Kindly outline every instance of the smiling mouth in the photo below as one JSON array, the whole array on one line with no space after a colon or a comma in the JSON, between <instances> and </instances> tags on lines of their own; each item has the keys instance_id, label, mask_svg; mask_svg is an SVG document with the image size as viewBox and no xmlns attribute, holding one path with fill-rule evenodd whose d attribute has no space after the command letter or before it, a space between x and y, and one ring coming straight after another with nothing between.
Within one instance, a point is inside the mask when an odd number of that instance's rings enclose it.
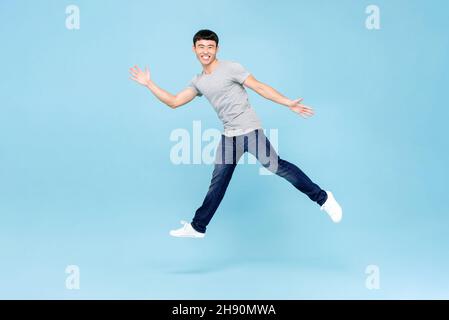
<instances>
[{"instance_id":1,"label":"smiling mouth","mask_svg":"<svg viewBox=\"0 0 449 320\"><path fill-rule=\"evenodd\" d=\"M206 61L209 61L210 60L210 56L206 55L201 56L202 59Z\"/></svg>"}]
</instances>

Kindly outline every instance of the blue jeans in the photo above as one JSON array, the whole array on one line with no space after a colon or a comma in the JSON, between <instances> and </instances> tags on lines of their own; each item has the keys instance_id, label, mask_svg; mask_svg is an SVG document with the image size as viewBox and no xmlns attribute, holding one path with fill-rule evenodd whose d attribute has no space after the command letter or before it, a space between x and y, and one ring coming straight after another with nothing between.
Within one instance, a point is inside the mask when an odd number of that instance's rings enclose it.
<instances>
[{"instance_id":1,"label":"blue jeans","mask_svg":"<svg viewBox=\"0 0 449 320\"><path fill-rule=\"evenodd\" d=\"M280 158L265 135L262 129L258 129L246 134L234 137L229 137L222 135L220 142L217 148L213 172L210 186L202 205L197 209L191 225L198 232L205 233L207 226L211 220L223 198L237 164L241 156L246 152L251 153L266 168L277 175L284 178L300 191L307 195L312 201L316 202L321 206L327 199L327 194L302 171L295 165Z\"/></svg>"}]
</instances>

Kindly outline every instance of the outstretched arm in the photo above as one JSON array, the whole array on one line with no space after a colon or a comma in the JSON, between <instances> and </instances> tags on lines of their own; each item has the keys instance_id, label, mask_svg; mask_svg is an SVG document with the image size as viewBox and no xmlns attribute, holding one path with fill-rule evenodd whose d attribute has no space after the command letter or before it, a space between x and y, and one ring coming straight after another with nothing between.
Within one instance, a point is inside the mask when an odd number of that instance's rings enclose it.
<instances>
[{"instance_id":1,"label":"outstretched arm","mask_svg":"<svg viewBox=\"0 0 449 320\"><path fill-rule=\"evenodd\" d=\"M299 114L304 118L306 118L313 115L314 113L312 108L301 103L303 99L301 98L295 100L291 100L281 94L273 88L266 84L259 81L251 75L249 75L243 84L247 87L253 90L261 96L274 102L288 107L294 112Z\"/></svg>"},{"instance_id":2,"label":"outstretched arm","mask_svg":"<svg viewBox=\"0 0 449 320\"><path fill-rule=\"evenodd\" d=\"M189 102L195 98L196 93L193 89L189 88L182 91L175 95L173 95L163 89L159 87L152 81L150 77L150 72L146 66L143 72L138 66L135 66L129 70L131 75L130 79L135 81L140 84L146 87L162 102L173 109L183 105Z\"/></svg>"}]
</instances>

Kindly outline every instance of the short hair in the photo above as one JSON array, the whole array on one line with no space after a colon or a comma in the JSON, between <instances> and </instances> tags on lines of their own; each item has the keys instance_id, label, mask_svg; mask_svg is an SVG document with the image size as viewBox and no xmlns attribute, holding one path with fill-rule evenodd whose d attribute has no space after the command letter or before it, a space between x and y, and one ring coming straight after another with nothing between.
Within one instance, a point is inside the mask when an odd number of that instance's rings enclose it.
<instances>
[{"instance_id":1,"label":"short hair","mask_svg":"<svg viewBox=\"0 0 449 320\"><path fill-rule=\"evenodd\" d=\"M193 40L193 45L196 46L196 42L200 40L212 40L216 42L216 46L218 46L219 40L218 35L214 32L210 30L206 29L201 29L203 30L200 30L194 35Z\"/></svg>"}]
</instances>

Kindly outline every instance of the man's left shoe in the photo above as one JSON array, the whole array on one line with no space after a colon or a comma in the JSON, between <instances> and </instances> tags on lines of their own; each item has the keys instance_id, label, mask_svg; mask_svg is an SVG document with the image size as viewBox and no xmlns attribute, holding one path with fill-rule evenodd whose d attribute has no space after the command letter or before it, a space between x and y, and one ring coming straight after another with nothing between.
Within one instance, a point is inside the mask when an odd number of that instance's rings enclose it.
<instances>
[{"instance_id":1,"label":"man's left shoe","mask_svg":"<svg viewBox=\"0 0 449 320\"><path fill-rule=\"evenodd\" d=\"M326 191L328 197L325 203L322 205L320 210L324 210L330 217L334 223L338 223L341 221L342 217L342 209L341 207L335 199L331 191Z\"/></svg>"}]
</instances>

